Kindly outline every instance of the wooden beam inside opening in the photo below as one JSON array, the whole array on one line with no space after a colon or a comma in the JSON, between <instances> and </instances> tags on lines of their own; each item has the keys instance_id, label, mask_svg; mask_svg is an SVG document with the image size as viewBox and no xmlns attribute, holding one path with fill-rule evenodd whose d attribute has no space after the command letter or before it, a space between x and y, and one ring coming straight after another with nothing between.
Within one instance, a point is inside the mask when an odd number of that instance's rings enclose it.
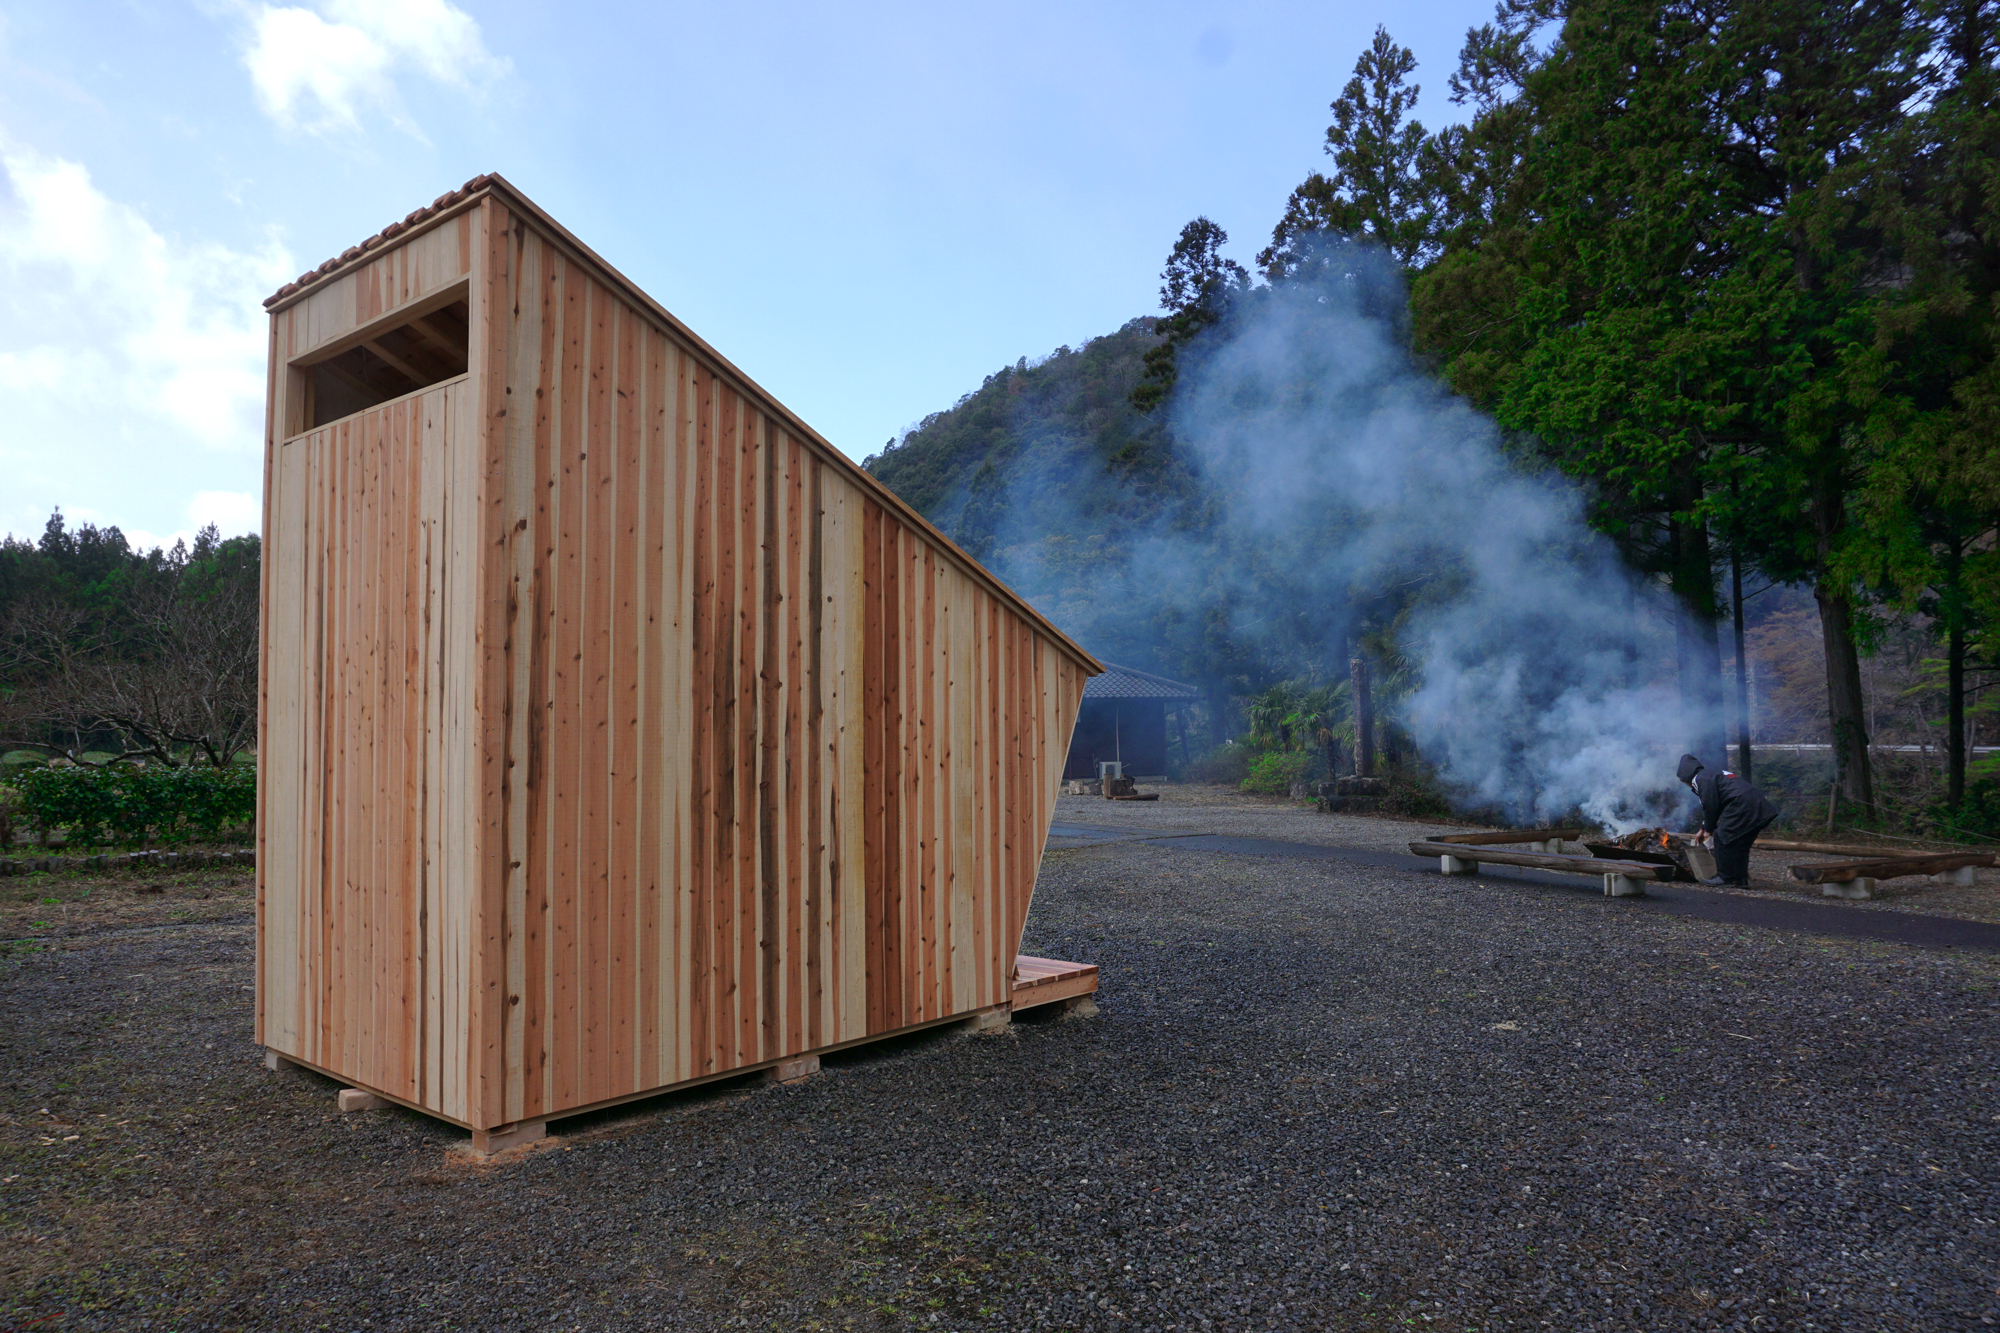
<instances>
[{"instance_id":1,"label":"wooden beam inside opening","mask_svg":"<svg viewBox=\"0 0 2000 1333\"><path fill-rule=\"evenodd\" d=\"M382 387L368 382L365 378L342 365L337 361L326 361L310 368L315 372L324 371L360 392L373 396L384 394ZM390 397L399 396L391 393Z\"/></svg>"},{"instance_id":2,"label":"wooden beam inside opening","mask_svg":"<svg viewBox=\"0 0 2000 1333\"><path fill-rule=\"evenodd\" d=\"M455 359L461 361L466 360L468 349L468 338L464 332L454 333L438 324L433 316L420 316L405 326L437 346Z\"/></svg>"},{"instance_id":3,"label":"wooden beam inside opening","mask_svg":"<svg viewBox=\"0 0 2000 1333\"><path fill-rule=\"evenodd\" d=\"M414 389L433 381L435 377L409 361L386 349L378 339L364 339L361 346L376 356L392 369L405 376L412 382L410 387Z\"/></svg>"}]
</instances>

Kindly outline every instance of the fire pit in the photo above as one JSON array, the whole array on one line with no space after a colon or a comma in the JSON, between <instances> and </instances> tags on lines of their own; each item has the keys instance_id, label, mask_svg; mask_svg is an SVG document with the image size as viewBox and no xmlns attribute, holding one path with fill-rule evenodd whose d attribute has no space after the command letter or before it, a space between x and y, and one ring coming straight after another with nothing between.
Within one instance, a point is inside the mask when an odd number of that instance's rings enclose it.
<instances>
[{"instance_id":1,"label":"fire pit","mask_svg":"<svg viewBox=\"0 0 2000 1333\"><path fill-rule=\"evenodd\" d=\"M1635 831L1610 842L1588 842L1585 847L1595 856L1608 859L1621 859L1675 867L1674 880L1696 883L1713 874L1713 863L1708 852L1686 836L1660 828L1649 828Z\"/></svg>"}]
</instances>

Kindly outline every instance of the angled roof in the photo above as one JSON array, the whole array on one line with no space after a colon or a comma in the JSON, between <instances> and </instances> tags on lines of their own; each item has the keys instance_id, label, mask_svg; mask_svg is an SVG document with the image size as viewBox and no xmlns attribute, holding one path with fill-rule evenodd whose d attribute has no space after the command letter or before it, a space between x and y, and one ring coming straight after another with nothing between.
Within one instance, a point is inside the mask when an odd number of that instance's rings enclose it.
<instances>
[{"instance_id":1,"label":"angled roof","mask_svg":"<svg viewBox=\"0 0 2000 1333\"><path fill-rule=\"evenodd\" d=\"M1092 677L1085 683L1084 700L1115 699L1193 700L1199 697L1199 690L1194 686L1105 661L1103 674Z\"/></svg>"},{"instance_id":2,"label":"angled roof","mask_svg":"<svg viewBox=\"0 0 2000 1333\"><path fill-rule=\"evenodd\" d=\"M839 469L1018 612L1089 673L1102 672L1104 665L871 473L862 468L839 449L498 173L484 173L290 282L264 301L264 306L275 313L389 245L460 214L486 195L496 195L533 219L662 324L744 388L830 464ZM1176 684L1157 677L1146 678L1167 685Z\"/></svg>"}]
</instances>

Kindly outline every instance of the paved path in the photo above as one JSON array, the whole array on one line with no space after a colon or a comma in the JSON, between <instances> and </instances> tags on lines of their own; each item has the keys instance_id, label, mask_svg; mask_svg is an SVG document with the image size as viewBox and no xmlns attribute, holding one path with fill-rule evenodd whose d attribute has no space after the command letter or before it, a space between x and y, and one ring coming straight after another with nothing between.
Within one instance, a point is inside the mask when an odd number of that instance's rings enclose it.
<instances>
[{"instance_id":1,"label":"paved path","mask_svg":"<svg viewBox=\"0 0 2000 1333\"><path fill-rule=\"evenodd\" d=\"M1762 928L1927 947L2000 951L2000 925L1906 912L1859 912L1847 907L1774 896L1762 899L1706 890L1682 884L1649 883L1644 897L1613 900L1616 909L1684 916ZM1434 859L1391 852L1223 834L1191 833L1140 834L1126 828L1059 821L1051 826L1050 849L1120 842L1144 842L1169 849L1334 861L1436 874ZM1597 881L1587 877L1482 863L1478 879L1556 889L1587 896L1602 896Z\"/></svg>"}]
</instances>

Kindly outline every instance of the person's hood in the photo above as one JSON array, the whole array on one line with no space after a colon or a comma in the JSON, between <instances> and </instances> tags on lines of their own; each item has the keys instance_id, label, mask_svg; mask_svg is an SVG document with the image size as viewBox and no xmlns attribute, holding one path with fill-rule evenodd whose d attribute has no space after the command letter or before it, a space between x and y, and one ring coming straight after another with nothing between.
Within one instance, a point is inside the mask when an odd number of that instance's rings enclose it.
<instances>
[{"instance_id":1,"label":"person's hood","mask_svg":"<svg viewBox=\"0 0 2000 1333\"><path fill-rule=\"evenodd\" d=\"M1678 780L1684 783L1691 782L1697 773L1702 771L1705 767L1697 757L1691 754L1684 754L1680 760L1677 772Z\"/></svg>"}]
</instances>

